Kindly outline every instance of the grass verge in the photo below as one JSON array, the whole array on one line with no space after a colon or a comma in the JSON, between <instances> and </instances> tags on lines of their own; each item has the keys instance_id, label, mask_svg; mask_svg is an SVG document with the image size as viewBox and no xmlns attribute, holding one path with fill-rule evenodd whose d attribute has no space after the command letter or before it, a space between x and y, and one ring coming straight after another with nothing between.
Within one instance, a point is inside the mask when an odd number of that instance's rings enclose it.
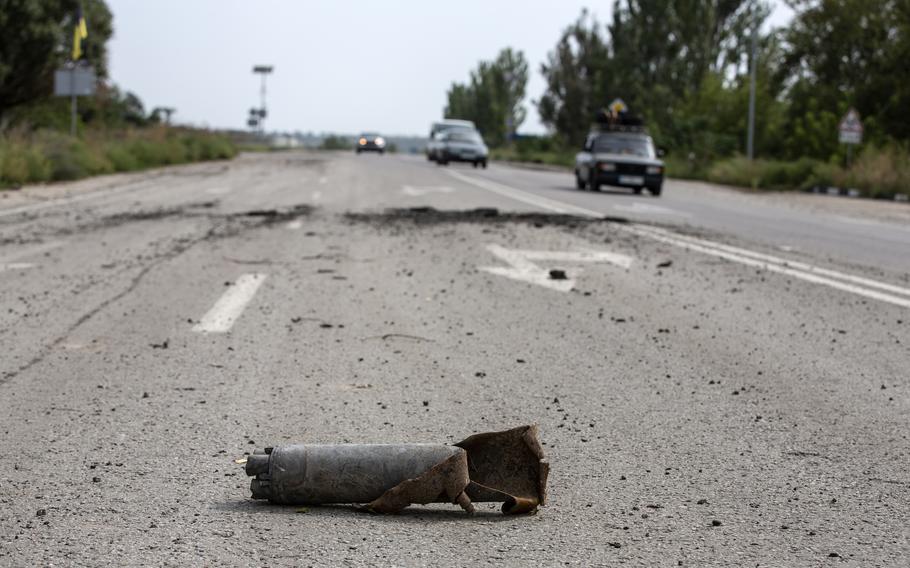
<instances>
[{"instance_id":1,"label":"grass verge","mask_svg":"<svg viewBox=\"0 0 910 568\"><path fill-rule=\"evenodd\" d=\"M26 184L78 179L94 175L141 170L161 166L211 160L232 158L237 152L235 145L225 136L208 131L160 127L120 131L92 131L77 139L56 131L16 132L0 135L0 188L17 187Z\"/></svg>"},{"instance_id":2,"label":"grass verge","mask_svg":"<svg viewBox=\"0 0 910 568\"><path fill-rule=\"evenodd\" d=\"M893 199L895 195L910 193L910 153L898 147L881 148L869 147L860 154L850 168L809 159L802 159L790 162L767 160L750 161L741 157L719 161L707 168L705 177L708 181L761 190L807 190L814 187L837 187L857 190L859 194L867 197Z\"/></svg>"}]
</instances>

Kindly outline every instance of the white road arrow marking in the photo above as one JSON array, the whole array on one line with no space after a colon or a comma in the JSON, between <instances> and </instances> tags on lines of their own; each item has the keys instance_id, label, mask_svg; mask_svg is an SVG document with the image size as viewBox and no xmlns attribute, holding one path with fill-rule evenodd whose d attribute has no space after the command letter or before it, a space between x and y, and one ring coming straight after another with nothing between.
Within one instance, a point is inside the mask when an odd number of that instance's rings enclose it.
<instances>
[{"instance_id":1,"label":"white road arrow marking","mask_svg":"<svg viewBox=\"0 0 910 568\"><path fill-rule=\"evenodd\" d=\"M421 196L434 193L450 193L454 191L453 188L446 186L438 186L416 187L406 185L402 187L401 193L410 196Z\"/></svg>"},{"instance_id":2,"label":"white road arrow marking","mask_svg":"<svg viewBox=\"0 0 910 568\"><path fill-rule=\"evenodd\" d=\"M507 267L498 266L490 267L479 267L480 270L493 274L538 285L562 292L569 292L575 285L575 278L581 273L581 269L570 269L563 266L556 267L566 271L566 280L553 280L550 275L550 268L543 268L532 261L549 262L578 263L604 262L627 268L631 266L633 259L625 255L603 251L584 250L580 251L543 251L507 249L495 244L489 244L486 249L511 266Z\"/></svg>"}]
</instances>

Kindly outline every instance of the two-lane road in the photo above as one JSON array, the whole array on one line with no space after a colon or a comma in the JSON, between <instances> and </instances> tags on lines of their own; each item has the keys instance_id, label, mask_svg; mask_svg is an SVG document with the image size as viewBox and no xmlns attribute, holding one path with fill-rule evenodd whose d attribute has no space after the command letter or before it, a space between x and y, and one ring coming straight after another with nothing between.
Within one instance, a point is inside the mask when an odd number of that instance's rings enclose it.
<instances>
[{"instance_id":1,"label":"two-lane road","mask_svg":"<svg viewBox=\"0 0 910 568\"><path fill-rule=\"evenodd\" d=\"M284 565L288 566L643 565L903 566L910 562L910 440L910 287L906 206L789 195L755 195L671 180L662 198L574 191L571 175L494 165L487 170L436 166L417 157L295 152L242 156L238 159L25 190L0 198L0 454L0 565ZM416 507L394 516L371 516L348 507L280 508L249 499L249 481L234 460L257 448L292 442L454 442L472 433L507 428L537 422L551 467L548 505L533 517L504 517L488 503L472 518L450 504Z\"/></svg>"}]
</instances>

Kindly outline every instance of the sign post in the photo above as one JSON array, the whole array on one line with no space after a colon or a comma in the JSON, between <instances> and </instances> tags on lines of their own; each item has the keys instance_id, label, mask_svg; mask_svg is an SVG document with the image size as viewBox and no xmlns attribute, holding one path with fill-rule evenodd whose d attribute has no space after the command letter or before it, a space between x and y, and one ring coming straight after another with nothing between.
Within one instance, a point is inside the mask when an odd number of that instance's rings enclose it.
<instances>
[{"instance_id":1,"label":"sign post","mask_svg":"<svg viewBox=\"0 0 910 568\"><path fill-rule=\"evenodd\" d=\"M76 136L77 110L77 96L89 96L95 93L97 78L94 70L88 66L81 66L74 63L64 68L55 71L54 80L54 95L71 97L71 136Z\"/></svg>"},{"instance_id":2,"label":"sign post","mask_svg":"<svg viewBox=\"0 0 910 568\"><path fill-rule=\"evenodd\" d=\"M862 123L858 113L855 109L851 108L839 123L839 142L847 145L847 166L849 169L851 162L852 146L862 143L863 129Z\"/></svg>"}]
</instances>

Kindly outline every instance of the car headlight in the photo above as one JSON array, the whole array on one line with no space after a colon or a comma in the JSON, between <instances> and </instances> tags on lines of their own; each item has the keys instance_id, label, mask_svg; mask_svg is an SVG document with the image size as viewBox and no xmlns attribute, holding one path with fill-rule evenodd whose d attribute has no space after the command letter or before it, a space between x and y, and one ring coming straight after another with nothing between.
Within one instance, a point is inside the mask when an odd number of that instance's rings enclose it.
<instances>
[{"instance_id":1,"label":"car headlight","mask_svg":"<svg viewBox=\"0 0 910 568\"><path fill-rule=\"evenodd\" d=\"M612 163L600 163L599 165L599 169L603 171L615 171L616 169L616 164Z\"/></svg>"},{"instance_id":2,"label":"car headlight","mask_svg":"<svg viewBox=\"0 0 910 568\"><path fill-rule=\"evenodd\" d=\"M375 140L375 144L379 146L383 146L385 143L384 139L381 137L377 137Z\"/></svg>"},{"instance_id":3,"label":"car headlight","mask_svg":"<svg viewBox=\"0 0 910 568\"><path fill-rule=\"evenodd\" d=\"M648 166L646 169L646 173L650 175L657 175L662 173L663 168L660 166Z\"/></svg>"},{"instance_id":4,"label":"car headlight","mask_svg":"<svg viewBox=\"0 0 910 568\"><path fill-rule=\"evenodd\" d=\"M359 140L359 144L362 145L366 145L367 141L365 138L360 138Z\"/></svg>"}]
</instances>

